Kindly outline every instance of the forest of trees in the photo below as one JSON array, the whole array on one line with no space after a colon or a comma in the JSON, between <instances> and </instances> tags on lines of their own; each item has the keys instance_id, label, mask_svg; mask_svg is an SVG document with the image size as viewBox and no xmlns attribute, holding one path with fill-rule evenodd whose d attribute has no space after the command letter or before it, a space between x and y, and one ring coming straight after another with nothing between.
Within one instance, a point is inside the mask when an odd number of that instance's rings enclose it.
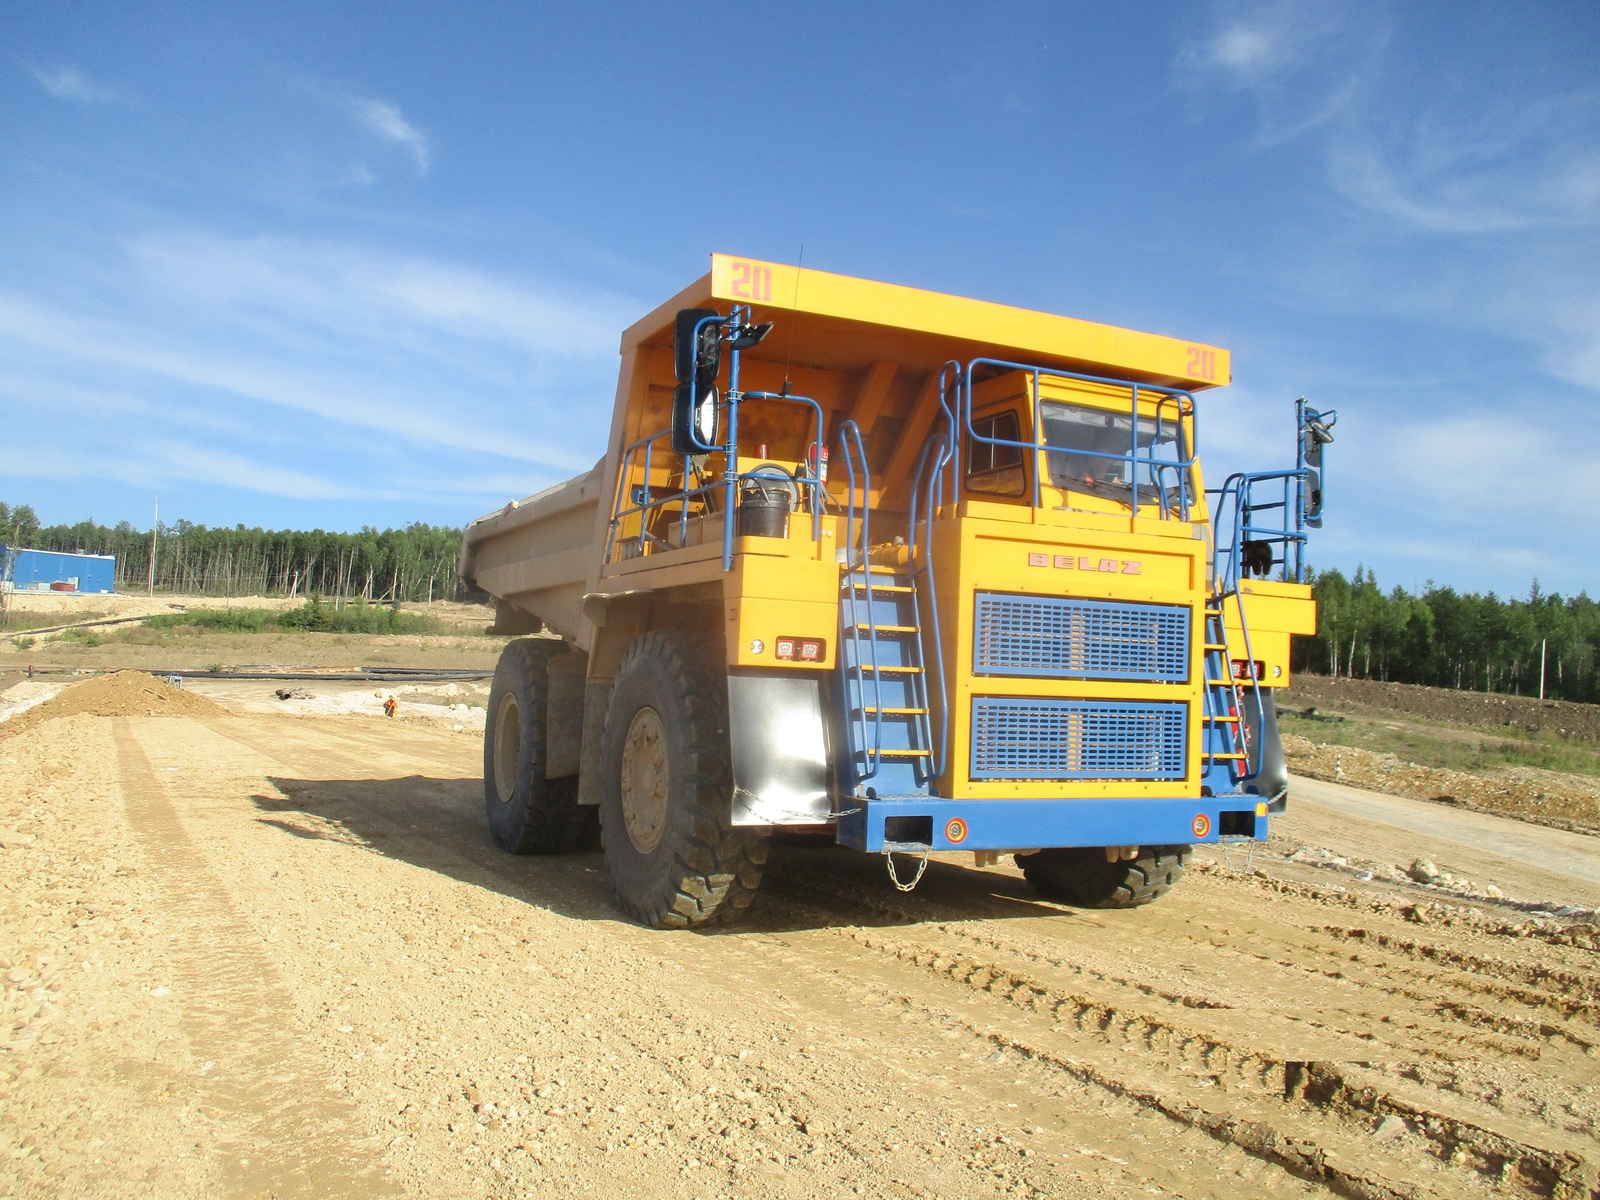
<instances>
[{"instance_id":1,"label":"forest of trees","mask_svg":"<svg viewBox=\"0 0 1600 1200\"><path fill-rule=\"evenodd\" d=\"M273 594L361 599L375 602L447 599L457 596L461 530L414 523L403 529L364 529L357 533L205 527L182 520L160 526L155 537L155 588L176 593L212 595ZM31 506L0 503L0 543L23 548L116 555L117 590L136 591L148 587L152 536L125 521L113 527L87 520L73 525L41 526Z\"/></svg>"},{"instance_id":2,"label":"forest of trees","mask_svg":"<svg viewBox=\"0 0 1600 1200\"><path fill-rule=\"evenodd\" d=\"M1316 636L1296 639L1294 669L1325 674L1537 696L1543 650L1546 697L1600 703L1600 605L1583 593L1571 598L1543 594L1535 581L1527 600L1507 600L1428 584L1419 596L1398 587L1384 592L1371 572L1359 567L1351 579L1332 569L1313 576L1319 616ZM461 531L417 523L404 528L343 533L246 528L214 529L183 521L160 527L156 540L156 588L193 595L278 594L385 601L448 598L457 595ZM15 546L117 555L117 588L138 591L147 585L152 535L124 522L112 528L87 521L73 525L41 526L30 506L0 504L0 541Z\"/></svg>"},{"instance_id":3,"label":"forest of trees","mask_svg":"<svg viewBox=\"0 0 1600 1200\"><path fill-rule=\"evenodd\" d=\"M1572 598L1543 594L1535 581L1526 600L1503 600L1492 594L1462 593L1430 583L1416 596L1399 587L1384 593L1372 573L1359 567L1352 579L1333 569L1315 575L1314 592L1318 601L1318 634L1296 640L1294 668L1323 674L1431 685L1459 689L1538 695L1543 653L1546 698L1600 703L1600 681L1596 672L1600 651L1600 606L1584 592Z\"/></svg>"}]
</instances>

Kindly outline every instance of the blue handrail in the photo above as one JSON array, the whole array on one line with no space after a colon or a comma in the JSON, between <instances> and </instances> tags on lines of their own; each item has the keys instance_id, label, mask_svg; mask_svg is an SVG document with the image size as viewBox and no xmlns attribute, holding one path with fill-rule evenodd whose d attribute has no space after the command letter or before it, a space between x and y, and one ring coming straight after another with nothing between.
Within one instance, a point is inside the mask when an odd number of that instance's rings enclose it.
<instances>
[{"instance_id":1,"label":"blue handrail","mask_svg":"<svg viewBox=\"0 0 1600 1200\"><path fill-rule=\"evenodd\" d=\"M821 405L813 398L797 394L739 390L740 350L730 352L730 387L719 409L727 414L727 442L720 448L725 459L722 477L691 488L687 485L693 468L692 456L680 456L683 487L658 494L651 485L656 442L671 435L666 429L635 440L623 449L603 560L608 563L615 561L620 527L628 517L639 516L638 554L642 556L649 545L668 551L686 546L691 501L699 497L709 513L711 495L719 490L723 497L723 571L732 570L734 523L740 481L754 477L756 472L738 472L738 412L742 402L767 401L803 404L813 410L813 445L824 446L825 417ZM824 485L819 456L818 466L791 475L796 485L807 490L814 541L821 541ZM681 507L677 545L650 532L648 515L676 502ZM735 306L729 318L703 317L695 329L715 321L737 323L749 314L746 308ZM643 484L637 488L638 498L629 504L629 489L639 469L641 456Z\"/></svg>"},{"instance_id":2,"label":"blue handrail","mask_svg":"<svg viewBox=\"0 0 1600 1200\"><path fill-rule=\"evenodd\" d=\"M963 376L960 364L952 361L941 367L939 378L939 400L944 423L942 439L939 430L933 431L924 443L915 471L909 505L908 555L914 586L920 574L923 585L913 587L918 626L931 634L934 666L933 676L939 691L939 731L937 747L929 745L929 777L936 777L942 770L948 751L951 717L939 619L938 584L934 569L933 521L943 503L945 479L949 475L952 496L958 495L960 439L957 435L956 413L960 407ZM931 708L924 679L923 707ZM926 595L927 617L923 613L923 596ZM923 531L919 554L919 524Z\"/></svg>"},{"instance_id":3,"label":"blue handrail","mask_svg":"<svg viewBox=\"0 0 1600 1200\"><path fill-rule=\"evenodd\" d=\"M962 388L958 389L960 430L974 443L1012 447L1035 454L1044 450L1048 464L1050 454L1074 454L1129 464L1132 477L1130 499L1133 516L1139 515L1139 465L1146 466L1161 495L1158 504L1162 519L1189 520L1191 471L1197 456L1198 418L1192 393L1187 390L998 359L974 358L961 369ZM1050 445L1044 440L1041 413L1040 381L1042 377L1072 380L1130 389L1130 453L1122 454ZM972 427L972 401L974 374L978 368L997 368L1004 371L1023 371L1029 374L1034 441L1029 442L979 435ZM1156 459L1154 449L1164 430L1166 404L1170 401L1176 405L1174 420L1180 444L1187 440L1186 456L1176 460ZM1141 456L1138 444L1143 418L1139 411L1141 391L1158 394L1150 450ZM1159 479L1168 471L1178 474L1178 501L1175 511L1170 510L1165 488L1159 488ZM1033 508L1042 507L1042 474L1035 468L1033 475ZM1185 439L1183 418L1189 418L1193 436Z\"/></svg>"},{"instance_id":4,"label":"blue handrail","mask_svg":"<svg viewBox=\"0 0 1600 1200\"><path fill-rule=\"evenodd\" d=\"M850 638L856 648L854 667L846 667L842 645L839 662L849 672L853 670L859 704L858 715L850 718L859 730L863 761L856 773L856 784L873 778L880 768L882 745L882 678L878 657L876 617L872 588L870 554L870 470L858 424L853 420L845 420L839 430L842 460L847 473L846 528L843 549L845 556L845 585L849 590ZM861 606L855 602L854 575L858 560L855 540L857 475L857 462L860 468L861 492L860 522L862 530L859 561L863 576L873 704L867 702L867 674L862 659L858 614ZM871 734L869 746L867 710L872 709Z\"/></svg>"}]
</instances>

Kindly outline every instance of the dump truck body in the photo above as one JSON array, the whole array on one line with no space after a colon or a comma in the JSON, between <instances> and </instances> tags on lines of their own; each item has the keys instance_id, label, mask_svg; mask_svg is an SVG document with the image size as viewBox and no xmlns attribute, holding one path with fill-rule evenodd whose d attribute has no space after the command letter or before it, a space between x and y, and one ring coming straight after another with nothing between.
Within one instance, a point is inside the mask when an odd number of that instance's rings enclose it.
<instances>
[{"instance_id":1,"label":"dump truck body","mask_svg":"<svg viewBox=\"0 0 1600 1200\"><path fill-rule=\"evenodd\" d=\"M717 779L703 802L735 839L781 826L830 827L840 842L867 851L1021 851L1042 880L1067 878L1067 848L1094 848L1108 865L1180 857L1193 842L1262 838L1286 791L1270 695L1289 681L1289 636L1315 628L1309 588L1299 580L1306 525L1320 520L1323 416L1300 403L1296 468L1235 477L1208 494L1197 453L1204 390L1230 381L1229 353L1217 347L811 270L715 255L710 273L626 331L607 452L594 471L475 521L466 531L462 577L562 637L564 652L545 656L543 755L578 807L608 805L642 855L690 761L657 706L637 700L634 677L694 657L717 692ZM496 713L490 712L485 784L492 818L510 800L492 784Z\"/></svg>"}]
</instances>

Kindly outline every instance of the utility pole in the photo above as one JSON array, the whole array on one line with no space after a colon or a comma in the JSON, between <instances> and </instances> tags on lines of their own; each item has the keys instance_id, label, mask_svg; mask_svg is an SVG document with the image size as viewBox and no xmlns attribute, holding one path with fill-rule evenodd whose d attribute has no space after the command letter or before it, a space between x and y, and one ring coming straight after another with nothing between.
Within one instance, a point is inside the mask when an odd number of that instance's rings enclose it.
<instances>
[{"instance_id":1,"label":"utility pole","mask_svg":"<svg viewBox=\"0 0 1600 1200\"><path fill-rule=\"evenodd\" d=\"M1546 657L1547 639L1541 639L1541 659L1539 693L1539 699L1543 702L1545 695L1546 665Z\"/></svg>"},{"instance_id":2,"label":"utility pole","mask_svg":"<svg viewBox=\"0 0 1600 1200\"><path fill-rule=\"evenodd\" d=\"M149 596L153 598L153 588L156 569L157 541L157 534L159 526L159 498L157 495L155 502L150 554L149 558L148 591Z\"/></svg>"}]
</instances>

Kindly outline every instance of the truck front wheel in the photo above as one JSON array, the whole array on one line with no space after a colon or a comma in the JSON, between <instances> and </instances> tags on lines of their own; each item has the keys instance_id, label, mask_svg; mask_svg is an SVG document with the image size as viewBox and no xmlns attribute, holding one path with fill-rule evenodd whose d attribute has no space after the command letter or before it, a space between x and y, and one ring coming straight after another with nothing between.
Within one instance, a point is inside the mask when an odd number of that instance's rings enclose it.
<instances>
[{"instance_id":1,"label":"truck front wheel","mask_svg":"<svg viewBox=\"0 0 1600 1200\"><path fill-rule=\"evenodd\" d=\"M534 638L508 642L499 660L489 695L484 738L484 775L486 811L492 838L498 847L510 853L564 853L573 849L583 832L587 811L577 804L576 775L552 780L545 776L549 660L567 651L563 642Z\"/></svg>"},{"instance_id":2,"label":"truck front wheel","mask_svg":"<svg viewBox=\"0 0 1600 1200\"><path fill-rule=\"evenodd\" d=\"M647 633L632 644L621 661L609 705L602 743L600 818L608 876L625 914L651 928L685 928L738 917L753 900L767 857L770 835L766 829L733 827L730 820L732 779L726 706L726 681L721 669L712 670L712 651L687 633L669 631Z\"/></svg>"},{"instance_id":3,"label":"truck front wheel","mask_svg":"<svg viewBox=\"0 0 1600 1200\"><path fill-rule=\"evenodd\" d=\"M1140 846L1137 858L1108 863L1104 848L1056 848L1015 855L1015 861L1029 883L1044 895L1076 906L1102 908L1131 908L1150 903L1171 890L1183 873L1192 851L1189 845Z\"/></svg>"}]
</instances>

